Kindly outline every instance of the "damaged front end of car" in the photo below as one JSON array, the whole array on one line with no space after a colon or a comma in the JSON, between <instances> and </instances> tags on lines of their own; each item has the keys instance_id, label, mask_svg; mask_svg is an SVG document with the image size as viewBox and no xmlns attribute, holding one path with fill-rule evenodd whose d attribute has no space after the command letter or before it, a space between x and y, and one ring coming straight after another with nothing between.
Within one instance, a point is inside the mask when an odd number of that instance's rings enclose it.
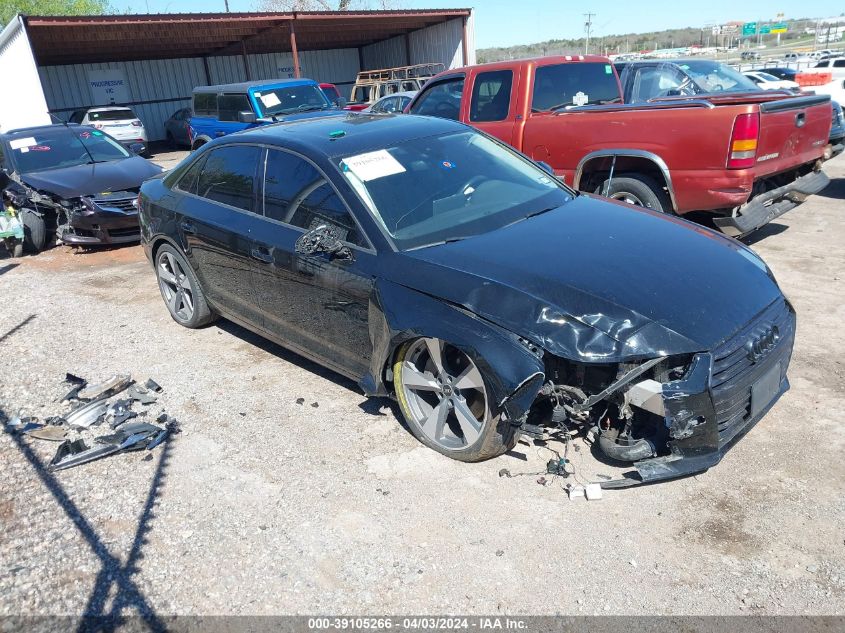
<instances>
[{"instance_id":1,"label":"damaged front end of car","mask_svg":"<svg viewBox=\"0 0 845 633\"><path fill-rule=\"evenodd\" d=\"M785 299L780 298L748 324L712 350L692 353L669 354L661 350L657 356L636 362L586 363L548 354L544 356L546 380L523 422L526 432L536 435L538 430L551 427L582 435L613 463L631 463L634 469L619 479L602 482L602 488L616 488L678 477L706 470L718 463L726 451L763 416L789 387L787 372L794 340L795 314Z\"/></svg>"},{"instance_id":2,"label":"damaged front end of car","mask_svg":"<svg viewBox=\"0 0 845 633\"><path fill-rule=\"evenodd\" d=\"M11 205L21 217L36 216L42 222L47 235L54 235L59 242L77 246L131 243L140 239L137 205L138 190L111 191L94 194L66 198L48 191L34 188L16 174L12 174L7 180L4 192Z\"/></svg>"}]
</instances>

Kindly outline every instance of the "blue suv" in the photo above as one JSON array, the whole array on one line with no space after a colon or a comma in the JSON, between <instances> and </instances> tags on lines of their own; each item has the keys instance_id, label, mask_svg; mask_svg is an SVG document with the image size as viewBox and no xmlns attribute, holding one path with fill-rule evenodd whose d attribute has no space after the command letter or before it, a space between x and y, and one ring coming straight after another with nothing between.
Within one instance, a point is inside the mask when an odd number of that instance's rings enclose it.
<instances>
[{"instance_id":1,"label":"blue suv","mask_svg":"<svg viewBox=\"0 0 845 633\"><path fill-rule=\"evenodd\" d=\"M288 79L250 82L198 87L193 90L193 114L190 120L191 136L191 148L195 149L216 138L258 125L276 122L335 115L344 104L330 102L316 82L310 79Z\"/></svg>"}]
</instances>

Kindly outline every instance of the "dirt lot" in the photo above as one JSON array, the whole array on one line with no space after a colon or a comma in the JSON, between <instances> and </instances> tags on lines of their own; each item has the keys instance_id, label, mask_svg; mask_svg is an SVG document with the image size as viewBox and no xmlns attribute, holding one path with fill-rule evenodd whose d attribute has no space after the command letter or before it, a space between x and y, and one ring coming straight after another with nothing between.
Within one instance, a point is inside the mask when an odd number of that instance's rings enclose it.
<instances>
[{"instance_id":1,"label":"dirt lot","mask_svg":"<svg viewBox=\"0 0 845 633\"><path fill-rule=\"evenodd\" d=\"M522 443L514 454L474 466L451 461L423 447L402 427L388 401L368 401L348 381L224 321L200 331L183 330L168 317L150 268L138 246L77 254L63 248L15 261L0 260L0 409L44 417L61 410L56 401L68 388L61 383L67 371L96 380L125 371L142 381L151 376L165 388L152 413L165 409L181 422L183 432L149 454L129 453L51 475L41 467L52 457L56 444L0 434L3 480L0 491L0 614L93 613L142 610L163 614L390 613L845 614L845 464L845 428L840 417L845 407L845 157L827 164L834 184L754 237L753 246L769 263L800 315L791 377L792 390L712 471L690 478L612 493L597 502L568 501L558 481L543 487L532 477L499 478L497 472L540 471L549 454ZM584 449L574 455L582 476L594 469Z\"/></svg>"}]
</instances>

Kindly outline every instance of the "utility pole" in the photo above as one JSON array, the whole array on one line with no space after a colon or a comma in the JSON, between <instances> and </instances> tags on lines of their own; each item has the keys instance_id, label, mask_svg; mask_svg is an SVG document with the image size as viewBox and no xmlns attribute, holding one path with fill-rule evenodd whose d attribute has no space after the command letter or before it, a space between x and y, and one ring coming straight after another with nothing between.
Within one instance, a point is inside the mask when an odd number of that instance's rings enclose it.
<instances>
[{"instance_id":1,"label":"utility pole","mask_svg":"<svg viewBox=\"0 0 845 633\"><path fill-rule=\"evenodd\" d=\"M230 12L229 6L229 2L228 0L224 0L225 8L226 13Z\"/></svg>"},{"instance_id":2,"label":"utility pole","mask_svg":"<svg viewBox=\"0 0 845 633\"><path fill-rule=\"evenodd\" d=\"M586 39L585 50L585 55L589 53L589 49L591 30L593 24L592 19L597 14L591 13L584 14L585 20Z\"/></svg>"}]
</instances>

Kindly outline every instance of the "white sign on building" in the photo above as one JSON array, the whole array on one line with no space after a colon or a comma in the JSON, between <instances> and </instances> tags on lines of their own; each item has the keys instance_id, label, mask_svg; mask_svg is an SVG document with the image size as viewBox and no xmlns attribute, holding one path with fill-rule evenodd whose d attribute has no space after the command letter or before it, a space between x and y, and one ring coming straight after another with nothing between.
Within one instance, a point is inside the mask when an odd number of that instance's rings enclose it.
<instances>
[{"instance_id":1,"label":"white sign on building","mask_svg":"<svg viewBox=\"0 0 845 633\"><path fill-rule=\"evenodd\" d=\"M131 101L128 84L123 70L113 69L105 70L88 70L89 84L91 91L93 105L105 105L113 103L126 103Z\"/></svg>"}]
</instances>

